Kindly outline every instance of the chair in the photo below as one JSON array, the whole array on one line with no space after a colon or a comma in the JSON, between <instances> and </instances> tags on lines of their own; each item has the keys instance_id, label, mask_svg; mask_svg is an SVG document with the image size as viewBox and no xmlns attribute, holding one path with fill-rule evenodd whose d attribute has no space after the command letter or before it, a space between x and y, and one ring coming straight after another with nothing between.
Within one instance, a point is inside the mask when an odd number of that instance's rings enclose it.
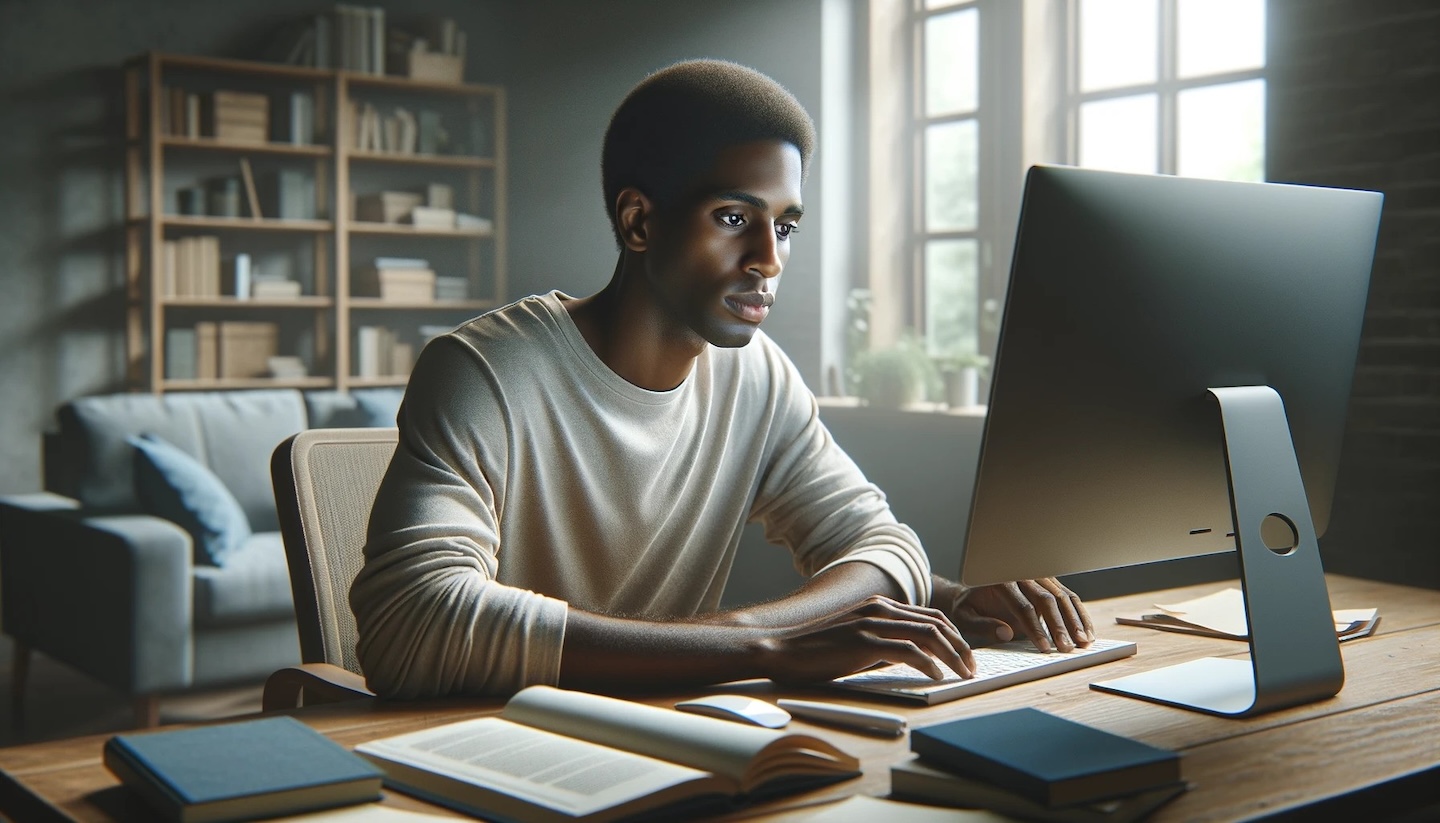
<instances>
[{"instance_id":1,"label":"chair","mask_svg":"<svg viewBox=\"0 0 1440 823\"><path fill-rule=\"evenodd\" d=\"M276 670L266 682L262 702L264 709L293 708L303 702L330 702L374 695L365 686L356 653L357 628L347 597L352 582L361 567L370 509L398 440L398 429L309 429L284 440L272 454L271 470L298 625L302 664Z\"/></svg>"}]
</instances>

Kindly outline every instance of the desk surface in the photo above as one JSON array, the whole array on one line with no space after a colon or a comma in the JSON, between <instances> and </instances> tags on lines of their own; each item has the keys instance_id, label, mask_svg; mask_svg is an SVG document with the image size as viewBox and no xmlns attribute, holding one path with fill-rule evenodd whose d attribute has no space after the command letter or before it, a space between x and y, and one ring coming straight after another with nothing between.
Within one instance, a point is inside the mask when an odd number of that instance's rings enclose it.
<instances>
[{"instance_id":1,"label":"desk surface","mask_svg":"<svg viewBox=\"0 0 1440 823\"><path fill-rule=\"evenodd\" d=\"M914 726L1027 705L1183 753L1182 774L1193 788L1152 816L1152 821L1247 819L1324 803L1334 812L1363 810L1370 820L1415 804L1436 803L1440 760L1440 592L1331 575L1327 576L1333 608L1379 607L1382 620L1375 636L1341 644L1347 680L1339 695L1327 701L1242 720L1209 716L1089 690L1090 680L1112 678L1204 656L1245 657L1247 647L1234 641L1189 636L1113 624L1114 615L1144 610L1155 602L1173 602L1218 590L1219 583L1110 599L1089 604L1102 636L1138 642L1136 657L932 707L910 708L855 699L841 693L784 689L763 681L732 684L711 691L740 691L770 697L796 696L882 706L906 713ZM0 813L17 820L148 820L149 812L102 767L101 750L107 734L0 749ZM498 710L498 700L407 703L368 701L298 709L293 714L346 746ZM908 742L850 733L797 721L790 727L824 736L862 759L865 774L858 779L755 806L733 817L798 820L820 811L818 805L854 794L885 795L889 789L888 766L908 756ZM384 804L445 814L439 808L387 790ZM668 706L680 694L646 701Z\"/></svg>"}]
</instances>

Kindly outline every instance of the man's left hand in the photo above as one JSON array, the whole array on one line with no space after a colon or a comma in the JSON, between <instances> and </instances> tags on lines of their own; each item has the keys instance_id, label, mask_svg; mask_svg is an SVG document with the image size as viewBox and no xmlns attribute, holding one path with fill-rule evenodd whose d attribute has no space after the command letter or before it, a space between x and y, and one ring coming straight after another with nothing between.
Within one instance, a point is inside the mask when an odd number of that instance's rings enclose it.
<instances>
[{"instance_id":1,"label":"man's left hand","mask_svg":"<svg viewBox=\"0 0 1440 823\"><path fill-rule=\"evenodd\" d=\"M931 606L947 614L967 639L976 647L1008 641L1018 633L1027 636L1040 651L1072 651L1075 647L1088 645L1096 637L1090 616L1078 595L1052 577L971 588L934 576Z\"/></svg>"}]
</instances>

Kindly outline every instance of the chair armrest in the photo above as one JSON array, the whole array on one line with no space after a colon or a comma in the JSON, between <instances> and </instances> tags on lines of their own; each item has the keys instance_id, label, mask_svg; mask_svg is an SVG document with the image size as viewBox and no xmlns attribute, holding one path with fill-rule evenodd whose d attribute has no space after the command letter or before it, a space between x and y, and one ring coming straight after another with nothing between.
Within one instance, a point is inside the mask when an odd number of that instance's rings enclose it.
<instances>
[{"instance_id":1,"label":"chair armrest","mask_svg":"<svg viewBox=\"0 0 1440 823\"><path fill-rule=\"evenodd\" d=\"M75 667L129 695L188 687L192 678L192 546L189 534L169 521L145 515L88 516L84 510L59 504L64 498L45 501L19 500L11 496L0 501L0 607L5 633L36 650Z\"/></svg>"},{"instance_id":2,"label":"chair armrest","mask_svg":"<svg viewBox=\"0 0 1440 823\"><path fill-rule=\"evenodd\" d=\"M265 684L262 696L262 710L291 709L302 705L302 695L305 704L330 703L376 696L366 686L362 677L341 667L326 663L305 663L280 669L270 675Z\"/></svg>"}]
</instances>

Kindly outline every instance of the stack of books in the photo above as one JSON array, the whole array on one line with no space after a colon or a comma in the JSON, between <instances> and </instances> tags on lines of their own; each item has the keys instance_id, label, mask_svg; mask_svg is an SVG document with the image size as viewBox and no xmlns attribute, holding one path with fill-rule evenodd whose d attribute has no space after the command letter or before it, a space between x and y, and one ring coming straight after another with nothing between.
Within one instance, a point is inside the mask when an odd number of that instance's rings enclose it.
<instances>
[{"instance_id":1,"label":"stack of books","mask_svg":"<svg viewBox=\"0 0 1440 823\"><path fill-rule=\"evenodd\" d=\"M414 365L415 353L413 344L402 341L392 328L378 326L360 326L357 330L356 361L356 376L360 378L376 378L408 375Z\"/></svg>"},{"instance_id":2,"label":"stack of books","mask_svg":"<svg viewBox=\"0 0 1440 823\"><path fill-rule=\"evenodd\" d=\"M217 90L207 98L210 102L208 132L217 139L238 142L266 142L269 137L269 98L264 94L221 90Z\"/></svg>"},{"instance_id":3,"label":"stack of books","mask_svg":"<svg viewBox=\"0 0 1440 823\"><path fill-rule=\"evenodd\" d=\"M221 295L221 271L220 242L217 236L204 235L181 238L164 242L162 246L162 270L164 294L170 297L208 297Z\"/></svg>"},{"instance_id":4,"label":"stack of books","mask_svg":"<svg viewBox=\"0 0 1440 823\"><path fill-rule=\"evenodd\" d=\"M423 195L413 192L391 191L359 195L355 198L354 219L360 221L394 224L408 218L412 210L423 203Z\"/></svg>"},{"instance_id":5,"label":"stack of books","mask_svg":"<svg viewBox=\"0 0 1440 823\"><path fill-rule=\"evenodd\" d=\"M892 797L969 808L982 808L1024 820L1121 823L1140 820L1184 791L1179 754L1040 711L1027 708L962 719L915 729L911 734L911 748L919 757L891 766Z\"/></svg>"},{"instance_id":6,"label":"stack of books","mask_svg":"<svg viewBox=\"0 0 1440 823\"><path fill-rule=\"evenodd\" d=\"M373 265L361 268L356 279L356 296L367 297L380 297L383 301L432 303L436 295L436 274L425 259L382 257L376 257Z\"/></svg>"},{"instance_id":7,"label":"stack of books","mask_svg":"<svg viewBox=\"0 0 1440 823\"><path fill-rule=\"evenodd\" d=\"M435 299L442 301L460 301L467 300L469 296L468 279L461 277L437 277L435 281Z\"/></svg>"}]
</instances>

